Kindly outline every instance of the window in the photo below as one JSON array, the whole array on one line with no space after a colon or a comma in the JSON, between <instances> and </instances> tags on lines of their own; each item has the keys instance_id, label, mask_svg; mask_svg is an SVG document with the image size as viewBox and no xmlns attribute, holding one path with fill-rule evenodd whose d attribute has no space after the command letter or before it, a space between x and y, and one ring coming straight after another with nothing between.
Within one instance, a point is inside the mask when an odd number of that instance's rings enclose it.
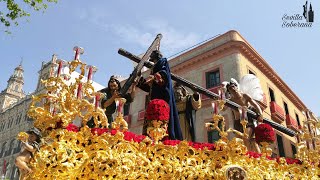
<instances>
[{"instance_id":1,"label":"window","mask_svg":"<svg viewBox=\"0 0 320 180\"><path fill-rule=\"evenodd\" d=\"M286 102L284 102L284 107L286 115L290 114L289 113L288 106Z\"/></svg>"},{"instance_id":2,"label":"window","mask_svg":"<svg viewBox=\"0 0 320 180\"><path fill-rule=\"evenodd\" d=\"M281 136L277 134L276 137L277 135L277 141L278 145L279 155L281 157L285 157L285 153L283 143L282 136Z\"/></svg>"},{"instance_id":3,"label":"window","mask_svg":"<svg viewBox=\"0 0 320 180\"><path fill-rule=\"evenodd\" d=\"M213 87L221 85L220 84L220 74L219 70L214 70L216 71L206 72L206 88L208 89Z\"/></svg>"},{"instance_id":4,"label":"window","mask_svg":"<svg viewBox=\"0 0 320 180\"><path fill-rule=\"evenodd\" d=\"M298 126L300 127L301 126L298 114L296 112L295 114Z\"/></svg>"},{"instance_id":5,"label":"window","mask_svg":"<svg viewBox=\"0 0 320 180\"><path fill-rule=\"evenodd\" d=\"M274 91L270 88L269 89L270 100L272 101L275 101Z\"/></svg>"},{"instance_id":6,"label":"window","mask_svg":"<svg viewBox=\"0 0 320 180\"><path fill-rule=\"evenodd\" d=\"M249 70L249 74L252 74L256 76L256 75L253 71Z\"/></svg>"},{"instance_id":7,"label":"window","mask_svg":"<svg viewBox=\"0 0 320 180\"><path fill-rule=\"evenodd\" d=\"M292 144L291 145L293 157L297 152L296 149L296 146Z\"/></svg>"},{"instance_id":8,"label":"window","mask_svg":"<svg viewBox=\"0 0 320 180\"><path fill-rule=\"evenodd\" d=\"M3 155L5 151L6 143L7 142L4 142L1 148L0 157L0 159Z\"/></svg>"}]
</instances>

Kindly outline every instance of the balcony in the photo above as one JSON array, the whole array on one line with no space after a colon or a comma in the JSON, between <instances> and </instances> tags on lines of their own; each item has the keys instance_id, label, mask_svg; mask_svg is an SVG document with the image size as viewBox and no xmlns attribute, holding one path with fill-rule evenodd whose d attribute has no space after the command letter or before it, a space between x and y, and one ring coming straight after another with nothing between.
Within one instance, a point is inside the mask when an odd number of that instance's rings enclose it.
<instances>
[{"instance_id":1,"label":"balcony","mask_svg":"<svg viewBox=\"0 0 320 180\"><path fill-rule=\"evenodd\" d=\"M263 112L267 107L268 103L266 97L266 96L264 93L263 100L261 101L256 101L260 107Z\"/></svg>"},{"instance_id":2,"label":"balcony","mask_svg":"<svg viewBox=\"0 0 320 180\"><path fill-rule=\"evenodd\" d=\"M144 119L145 114L145 110L141 110L143 111L139 111L138 116L138 121L143 121Z\"/></svg>"},{"instance_id":3,"label":"balcony","mask_svg":"<svg viewBox=\"0 0 320 180\"><path fill-rule=\"evenodd\" d=\"M285 113L283 109L274 101L271 101L270 104L271 116L272 120L274 120L276 122L281 124L285 119Z\"/></svg>"},{"instance_id":4,"label":"balcony","mask_svg":"<svg viewBox=\"0 0 320 180\"><path fill-rule=\"evenodd\" d=\"M298 131L299 129L299 127L296 120L292 118L288 113L286 116L286 123L287 127L295 131Z\"/></svg>"},{"instance_id":5,"label":"balcony","mask_svg":"<svg viewBox=\"0 0 320 180\"><path fill-rule=\"evenodd\" d=\"M213 87L209 89L206 89L218 95L218 90L222 87L220 86L216 86L214 87ZM201 96L202 101L203 100L207 100L210 98L208 97L203 94Z\"/></svg>"}]
</instances>

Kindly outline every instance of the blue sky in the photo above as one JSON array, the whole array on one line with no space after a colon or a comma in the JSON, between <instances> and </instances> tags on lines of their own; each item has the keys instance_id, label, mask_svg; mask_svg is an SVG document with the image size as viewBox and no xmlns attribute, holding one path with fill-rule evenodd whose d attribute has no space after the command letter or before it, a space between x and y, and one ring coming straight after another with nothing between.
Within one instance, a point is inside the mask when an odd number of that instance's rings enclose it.
<instances>
[{"instance_id":1,"label":"blue sky","mask_svg":"<svg viewBox=\"0 0 320 180\"><path fill-rule=\"evenodd\" d=\"M165 0L161 1L149 0L141 0L137 1L123 0L96 1L72 0L65 1L59 0L58 4L52 4L44 13L38 12L32 13L29 22L22 20L19 26L10 28L11 36L0 31L0 60L2 69L0 73L0 91L6 87L8 78L23 56L23 63L25 80L24 91L29 92L34 91L37 83L37 71L41 68L41 61L49 61L53 53L57 54L59 58L69 60L73 57L72 48L76 45L84 47L85 51L82 59L88 63L97 66L99 70L94 76L94 80L101 84L105 84L112 73L127 76L132 69L132 63L116 53L119 48L123 48L137 54L143 53L158 32L164 35L161 46L164 55L168 57L182 50L218 34L222 34L232 29L237 30L274 69L289 86L312 111L320 116L320 95L316 93L320 87L318 71L320 64L318 57L320 37L320 25L318 13L320 9L320 3L316 0L311 1L315 15L315 21L311 28L282 28L282 15L302 14L303 0L261 1L246 0L240 1L227 0L223 1L203 0L196 1L186 0ZM1 25L1 31L5 30Z\"/></svg>"}]
</instances>

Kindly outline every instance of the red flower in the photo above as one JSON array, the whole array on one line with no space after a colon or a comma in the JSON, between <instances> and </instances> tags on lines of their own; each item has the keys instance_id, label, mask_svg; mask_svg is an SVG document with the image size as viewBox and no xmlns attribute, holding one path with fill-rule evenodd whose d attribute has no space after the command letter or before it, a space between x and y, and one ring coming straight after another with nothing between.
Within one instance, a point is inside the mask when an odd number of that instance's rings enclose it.
<instances>
[{"instance_id":1,"label":"red flower","mask_svg":"<svg viewBox=\"0 0 320 180\"><path fill-rule=\"evenodd\" d=\"M75 125L71 123L72 124L70 124L65 128L69 131L78 132L79 130L79 128Z\"/></svg>"},{"instance_id":2,"label":"red flower","mask_svg":"<svg viewBox=\"0 0 320 180\"><path fill-rule=\"evenodd\" d=\"M138 142L139 143L145 139L147 137L143 135L135 135L133 140L135 141L133 142Z\"/></svg>"},{"instance_id":3,"label":"red flower","mask_svg":"<svg viewBox=\"0 0 320 180\"><path fill-rule=\"evenodd\" d=\"M169 119L170 108L168 104L164 100L160 99L153 99L148 105L146 112L146 116L145 114L147 120L157 120L168 121Z\"/></svg>"},{"instance_id":4,"label":"red flower","mask_svg":"<svg viewBox=\"0 0 320 180\"><path fill-rule=\"evenodd\" d=\"M112 131L108 131L112 134L110 135L115 135L117 132L117 130L115 129L110 130Z\"/></svg>"},{"instance_id":5,"label":"red flower","mask_svg":"<svg viewBox=\"0 0 320 180\"><path fill-rule=\"evenodd\" d=\"M268 124L260 124L255 128L254 133L255 131L255 139L257 143L263 142L267 142L272 143L275 141L275 133L273 128Z\"/></svg>"},{"instance_id":6,"label":"red flower","mask_svg":"<svg viewBox=\"0 0 320 180\"><path fill-rule=\"evenodd\" d=\"M178 140L167 140L163 141L164 146L165 145L169 145L174 146L180 143L182 141Z\"/></svg>"},{"instance_id":7,"label":"red flower","mask_svg":"<svg viewBox=\"0 0 320 180\"><path fill-rule=\"evenodd\" d=\"M206 143L192 142L190 140L189 145L189 146L193 147L193 148L202 150L203 149L206 147L209 149L207 150L213 150L215 149L215 145L210 143Z\"/></svg>"},{"instance_id":8,"label":"red flower","mask_svg":"<svg viewBox=\"0 0 320 180\"><path fill-rule=\"evenodd\" d=\"M128 131L123 133L124 135L124 139L128 141L132 141L134 139L135 135L134 133Z\"/></svg>"},{"instance_id":9,"label":"red flower","mask_svg":"<svg viewBox=\"0 0 320 180\"><path fill-rule=\"evenodd\" d=\"M109 131L108 130L107 128L92 128L91 131L92 134L96 134L100 136L102 134Z\"/></svg>"},{"instance_id":10,"label":"red flower","mask_svg":"<svg viewBox=\"0 0 320 180\"><path fill-rule=\"evenodd\" d=\"M287 164L300 164L301 166L302 162L301 161L297 159L290 158L286 157L288 158L285 158ZM277 160L278 163L280 158L280 157L278 157Z\"/></svg>"},{"instance_id":11,"label":"red flower","mask_svg":"<svg viewBox=\"0 0 320 180\"><path fill-rule=\"evenodd\" d=\"M245 154L247 155L251 158L254 157L252 158L257 158L261 157L262 154L256 153L258 152L249 151Z\"/></svg>"}]
</instances>

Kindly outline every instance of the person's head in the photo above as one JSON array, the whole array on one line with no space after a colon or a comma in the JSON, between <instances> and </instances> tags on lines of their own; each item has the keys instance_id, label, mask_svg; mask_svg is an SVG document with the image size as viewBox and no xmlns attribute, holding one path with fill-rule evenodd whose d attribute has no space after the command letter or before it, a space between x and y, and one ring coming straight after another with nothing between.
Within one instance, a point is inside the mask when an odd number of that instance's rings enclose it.
<instances>
[{"instance_id":1,"label":"person's head","mask_svg":"<svg viewBox=\"0 0 320 180\"><path fill-rule=\"evenodd\" d=\"M231 82L227 84L226 89L227 87L227 92L231 93L232 94L236 92L238 92L238 85L236 83L232 82Z\"/></svg>"},{"instance_id":2,"label":"person's head","mask_svg":"<svg viewBox=\"0 0 320 180\"><path fill-rule=\"evenodd\" d=\"M115 76L111 76L108 82L108 88L110 91L111 92L120 91L121 88L120 81L115 78Z\"/></svg>"},{"instance_id":3,"label":"person's head","mask_svg":"<svg viewBox=\"0 0 320 180\"><path fill-rule=\"evenodd\" d=\"M42 136L40 130L34 127L27 131L27 132L29 135L28 141L30 142L34 142L35 141L39 143L40 143L40 139Z\"/></svg>"},{"instance_id":4,"label":"person's head","mask_svg":"<svg viewBox=\"0 0 320 180\"><path fill-rule=\"evenodd\" d=\"M180 84L176 83L174 87L174 93L176 101L180 101L187 96L187 90Z\"/></svg>"},{"instance_id":5,"label":"person's head","mask_svg":"<svg viewBox=\"0 0 320 180\"><path fill-rule=\"evenodd\" d=\"M162 55L160 51L159 50L155 50L151 53L150 57L150 61L155 63L160 59L162 58Z\"/></svg>"}]
</instances>

